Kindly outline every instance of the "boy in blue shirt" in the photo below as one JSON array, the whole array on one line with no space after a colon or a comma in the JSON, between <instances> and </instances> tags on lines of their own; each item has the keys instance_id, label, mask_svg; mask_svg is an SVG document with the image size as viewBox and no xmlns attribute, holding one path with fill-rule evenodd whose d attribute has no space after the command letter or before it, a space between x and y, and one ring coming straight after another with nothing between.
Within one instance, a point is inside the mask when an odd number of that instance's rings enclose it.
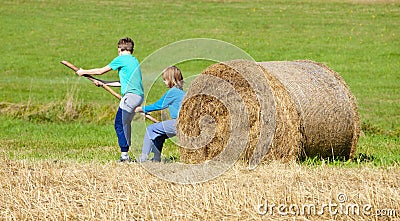
<instances>
[{"instance_id":1,"label":"boy in blue shirt","mask_svg":"<svg viewBox=\"0 0 400 221\"><path fill-rule=\"evenodd\" d=\"M131 122L135 114L135 108L142 104L144 95L142 81L142 75L138 60L132 55L134 48L134 43L132 39L128 37L119 40L118 45L118 56L113 59L109 64L101 68L96 68L87 70L81 69L77 71L77 74L81 76L86 75L101 75L112 70L118 70L118 73L120 81L104 82L106 81L93 81L97 86L101 86L104 84L111 86L121 87L121 94L122 96L115 119L114 126L118 139L118 143L120 147L121 153L120 162L130 162L131 160L128 153L131 142Z\"/></svg>"},{"instance_id":2,"label":"boy in blue shirt","mask_svg":"<svg viewBox=\"0 0 400 221\"><path fill-rule=\"evenodd\" d=\"M162 77L166 86L170 88L158 101L153 104L147 106L141 107L137 107L134 112L142 112L146 113L154 111L161 110L168 108L170 114L171 120L168 120L157 123L152 124L147 127L146 132L143 143L142 154L139 160L141 162L147 161L148 156L152 151L154 155L153 161L160 162L161 160L161 153L165 140L176 135L176 119L178 116L182 101L186 93L183 90L183 77L180 69L175 66L172 66L165 69L162 74Z\"/></svg>"}]
</instances>

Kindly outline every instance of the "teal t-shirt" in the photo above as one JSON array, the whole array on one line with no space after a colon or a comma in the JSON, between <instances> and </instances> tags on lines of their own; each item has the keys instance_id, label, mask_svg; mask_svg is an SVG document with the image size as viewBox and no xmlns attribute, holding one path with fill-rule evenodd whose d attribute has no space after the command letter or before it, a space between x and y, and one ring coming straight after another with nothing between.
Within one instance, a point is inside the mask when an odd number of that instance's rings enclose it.
<instances>
[{"instance_id":1,"label":"teal t-shirt","mask_svg":"<svg viewBox=\"0 0 400 221\"><path fill-rule=\"evenodd\" d=\"M143 86L142 81L142 75L139 62L134 56L130 54L120 55L113 59L109 65L113 70L118 70L121 86L121 94L124 95L127 93L131 93L136 94L140 96L144 96Z\"/></svg>"}]
</instances>

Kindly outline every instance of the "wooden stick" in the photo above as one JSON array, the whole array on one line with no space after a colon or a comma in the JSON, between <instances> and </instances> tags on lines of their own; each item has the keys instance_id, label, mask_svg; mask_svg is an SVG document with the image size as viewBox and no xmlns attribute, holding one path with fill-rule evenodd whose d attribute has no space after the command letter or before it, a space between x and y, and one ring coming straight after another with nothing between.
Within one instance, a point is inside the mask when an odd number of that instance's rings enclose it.
<instances>
[{"instance_id":1,"label":"wooden stick","mask_svg":"<svg viewBox=\"0 0 400 221\"><path fill-rule=\"evenodd\" d=\"M112 89L110 87L103 83L102 86L103 88L113 95L118 99L121 100L121 95L117 93ZM60 62L62 63L62 64L75 71L75 73L80 69L71 63L65 60L64 60ZM140 113L150 120L156 123L160 122L159 121L148 114L142 113ZM93 82L96 80L98 81L102 81L90 75L82 75Z\"/></svg>"}]
</instances>

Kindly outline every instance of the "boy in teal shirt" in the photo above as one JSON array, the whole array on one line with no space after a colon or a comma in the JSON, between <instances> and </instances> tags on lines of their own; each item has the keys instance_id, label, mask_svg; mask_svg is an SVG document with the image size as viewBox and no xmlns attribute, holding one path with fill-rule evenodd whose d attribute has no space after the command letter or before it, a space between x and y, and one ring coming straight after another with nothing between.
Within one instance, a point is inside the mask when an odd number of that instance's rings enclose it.
<instances>
[{"instance_id":1,"label":"boy in teal shirt","mask_svg":"<svg viewBox=\"0 0 400 221\"><path fill-rule=\"evenodd\" d=\"M118 73L120 81L104 82L106 81L93 81L97 86L101 86L104 84L110 86L120 86L122 96L115 119L114 126L118 138L118 142L121 152L120 162L130 162L131 160L128 153L131 142L131 122L135 114L135 108L142 104L144 95L142 81L142 75L139 63L137 59L132 54L134 50L134 41L128 37L119 40L118 45L118 56L112 60L109 64L101 68L96 68L87 70L81 69L77 71L77 74L81 76L86 75L101 75L112 70L118 70Z\"/></svg>"}]
</instances>

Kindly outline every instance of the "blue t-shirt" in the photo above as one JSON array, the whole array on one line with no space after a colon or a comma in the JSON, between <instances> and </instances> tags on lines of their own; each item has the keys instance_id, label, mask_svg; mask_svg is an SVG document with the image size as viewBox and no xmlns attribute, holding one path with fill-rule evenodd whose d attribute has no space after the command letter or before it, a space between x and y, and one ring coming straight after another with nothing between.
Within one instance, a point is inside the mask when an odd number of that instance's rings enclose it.
<instances>
[{"instance_id":1,"label":"blue t-shirt","mask_svg":"<svg viewBox=\"0 0 400 221\"><path fill-rule=\"evenodd\" d=\"M121 94L124 95L127 93L131 93L136 94L143 97L144 96L142 80L142 75L139 63L137 59L131 54L127 54L125 55L120 55L113 59L109 65L112 70L118 70L121 86Z\"/></svg>"},{"instance_id":2,"label":"blue t-shirt","mask_svg":"<svg viewBox=\"0 0 400 221\"><path fill-rule=\"evenodd\" d=\"M181 105L183 99L185 95L184 91L176 87L172 87L156 102L153 104L146 106L142 107L144 113L147 113L153 111L162 110L166 108L170 109L169 110L170 116L172 119L176 119L178 115Z\"/></svg>"}]
</instances>

